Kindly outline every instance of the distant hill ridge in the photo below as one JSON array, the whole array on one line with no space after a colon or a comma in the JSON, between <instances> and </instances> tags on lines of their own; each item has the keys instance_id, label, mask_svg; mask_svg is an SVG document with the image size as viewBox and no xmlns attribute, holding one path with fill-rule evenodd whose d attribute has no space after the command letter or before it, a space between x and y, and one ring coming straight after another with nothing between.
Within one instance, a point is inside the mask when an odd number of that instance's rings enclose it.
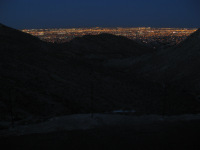
<instances>
[{"instance_id":1,"label":"distant hill ridge","mask_svg":"<svg viewBox=\"0 0 200 150\"><path fill-rule=\"evenodd\" d=\"M200 38L200 27L197 31L190 35L192 36L189 37L195 37Z\"/></svg>"},{"instance_id":2,"label":"distant hill ridge","mask_svg":"<svg viewBox=\"0 0 200 150\"><path fill-rule=\"evenodd\" d=\"M198 46L196 45L200 46L199 39L200 41L200 27L196 32L192 33L189 37L185 38L187 39L183 41L178 45L176 46L179 47L184 46L182 47L189 45L187 46L192 45L196 46L194 45Z\"/></svg>"},{"instance_id":3,"label":"distant hill ridge","mask_svg":"<svg viewBox=\"0 0 200 150\"><path fill-rule=\"evenodd\" d=\"M82 37L78 37L69 42L69 49L73 50L75 52L79 53L83 55L93 54L98 55L110 56L110 58L113 57L118 57L120 58L134 56L138 56L149 53L150 53L156 50L151 48L134 41L122 36L118 36L110 34L102 33L104 34L94 35L86 35Z\"/></svg>"},{"instance_id":4,"label":"distant hill ridge","mask_svg":"<svg viewBox=\"0 0 200 150\"><path fill-rule=\"evenodd\" d=\"M40 42L40 41L37 37L31 36L31 35L15 29L8 27L2 24L1 23L0 30L0 36L1 40L3 40L2 42L6 40L12 41L13 42L15 41L24 42L25 45L26 43L27 42Z\"/></svg>"}]
</instances>

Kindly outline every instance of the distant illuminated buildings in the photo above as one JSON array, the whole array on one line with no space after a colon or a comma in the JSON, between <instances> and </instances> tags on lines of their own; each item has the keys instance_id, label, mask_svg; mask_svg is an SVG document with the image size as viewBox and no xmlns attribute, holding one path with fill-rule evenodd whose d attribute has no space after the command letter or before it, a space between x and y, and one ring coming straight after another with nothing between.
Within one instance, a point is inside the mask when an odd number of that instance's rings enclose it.
<instances>
[{"instance_id":1,"label":"distant illuminated buildings","mask_svg":"<svg viewBox=\"0 0 200 150\"><path fill-rule=\"evenodd\" d=\"M80 37L86 35L97 35L102 33L106 33L113 34L119 36L124 36L130 39L135 40L146 43L151 43L155 42L166 43L171 45L175 45L183 40L192 33L196 31L198 29L177 28L152 28L148 27L128 28L124 28L120 27L114 28L108 28L94 27L92 28L81 28L61 29L28 29L22 30L22 31L33 35L38 37L42 40L55 43L55 42L60 43L68 42L69 41L76 37Z\"/></svg>"}]
</instances>

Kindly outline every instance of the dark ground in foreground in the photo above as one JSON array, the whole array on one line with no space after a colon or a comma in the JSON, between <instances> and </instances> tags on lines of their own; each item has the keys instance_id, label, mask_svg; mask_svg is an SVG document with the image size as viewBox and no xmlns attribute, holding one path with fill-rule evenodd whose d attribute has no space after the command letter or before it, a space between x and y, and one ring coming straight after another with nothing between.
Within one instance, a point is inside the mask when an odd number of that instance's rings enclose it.
<instances>
[{"instance_id":1,"label":"dark ground in foreground","mask_svg":"<svg viewBox=\"0 0 200 150\"><path fill-rule=\"evenodd\" d=\"M73 150L84 149L100 149L102 150L107 149L111 150L118 149L129 149L140 150L155 149L164 150L179 149L184 150L182 149L194 150L200 148L200 141L199 143L200 135L200 121L194 120L196 121L162 122L163 123L146 124L138 125L141 126L141 131L137 126L137 129L133 126L128 125L111 127L103 127L96 129L85 130L71 131L61 131L52 133L40 134L27 135L14 137L2 138L0 139L0 143L1 147L5 147L1 150L13 149L18 150L24 150L22 149L31 150L38 150L42 149L53 150L68 149Z\"/></svg>"}]
</instances>

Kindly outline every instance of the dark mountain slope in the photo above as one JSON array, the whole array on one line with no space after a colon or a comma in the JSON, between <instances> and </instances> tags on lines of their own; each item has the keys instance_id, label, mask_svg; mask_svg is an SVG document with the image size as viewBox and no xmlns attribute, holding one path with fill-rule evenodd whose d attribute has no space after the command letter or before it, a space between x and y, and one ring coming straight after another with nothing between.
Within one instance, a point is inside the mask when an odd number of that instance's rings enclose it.
<instances>
[{"instance_id":1,"label":"dark mountain slope","mask_svg":"<svg viewBox=\"0 0 200 150\"><path fill-rule=\"evenodd\" d=\"M0 107L2 118L6 119L11 110L11 106L13 107L16 118L21 119L19 118L30 114L44 114L49 113L48 109L50 104L54 102L49 98L48 100L48 95L43 93L48 90L47 85L51 84L49 74L52 74L47 69L57 60L55 56L51 56L53 52L52 48L48 44L41 41L37 38L14 29L2 25L0 28L0 68L1 72L0 77L0 100L1 102ZM60 104L55 103L56 106ZM51 88L51 86L48 87Z\"/></svg>"},{"instance_id":2,"label":"dark mountain slope","mask_svg":"<svg viewBox=\"0 0 200 150\"><path fill-rule=\"evenodd\" d=\"M117 57L118 58L128 57L127 53L136 58L143 54L149 53L148 48L122 37L118 37L111 35L87 36L78 39L78 43L76 39L70 43L60 45L45 43L32 36L10 28L5 26L0 26L0 68L1 72L0 77L0 103L1 119L6 120L10 120L10 114L12 110L16 119L20 119L32 116L48 116L73 113L87 113L92 111L92 108L96 112L110 111L114 109L128 108L132 110L132 106L137 104L141 96L134 96L134 92L131 90L136 89L142 95L141 91L144 90L139 87L132 87L129 81L125 81L124 74L103 66L99 67L99 60L100 54L103 58L103 60ZM94 100L94 106L92 106L91 100ZM113 45L116 51L112 49ZM142 102L140 102L140 107L142 106ZM131 44L133 47L131 50Z\"/></svg>"},{"instance_id":3,"label":"dark mountain slope","mask_svg":"<svg viewBox=\"0 0 200 150\"><path fill-rule=\"evenodd\" d=\"M147 77L154 78L158 80L163 80L163 82L167 82L172 81L170 82L178 81L191 80L189 81L200 79L199 76L200 59L200 30L198 30L190 36L184 41L178 45L173 48L167 49L159 52L151 58L147 60L149 62L148 66L144 66L142 70L141 71L142 74L146 74Z\"/></svg>"},{"instance_id":4,"label":"dark mountain slope","mask_svg":"<svg viewBox=\"0 0 200 150\"><path fill-rule=\"evenodd\" d=\"M1 43L4 43L5 45L5 41L6 42L10 43L10 45L14 43L16 44L20 44L21 41L22 43L23 41L24 45L32 43L34 44L35 42L38 43L42 43L42 41L41 41L36 37L34 37L30 35L20 31L6 26L1 24L0 27L0 33Z\"/></svg>"},{"instance_id":5,"label":"dark mountain slope","mask_svg":"<svg viewBox=\"0 0 200 150\"><path fill-rule=\"evenodd\" d=\"M199 101L200 90L200 69L199 71L200 65L200 29L199 29L184 41L178 45L172 48L165 49L150 56L140 60L132 65L127 72L131 72L129 73L138 76L142 77L148 81L151 81L161 85L168 91L173 91L179 95L177 98L179 99L183 99L178 97L181 95L186 94L187 99L189 99L185 101L190 101L192 100Z\"/></svg>"}]
</instances>

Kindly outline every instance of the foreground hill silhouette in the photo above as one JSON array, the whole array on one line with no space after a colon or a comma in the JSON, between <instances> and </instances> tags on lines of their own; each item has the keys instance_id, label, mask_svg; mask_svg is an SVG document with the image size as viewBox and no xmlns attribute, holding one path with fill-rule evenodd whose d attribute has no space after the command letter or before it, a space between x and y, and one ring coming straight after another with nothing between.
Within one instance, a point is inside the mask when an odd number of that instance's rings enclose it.
<instances>
[{"instance_id":1,"label":"foreground hill silhouette","mask_svg":"<svg viewBox=\"0 0 200 150\"><path fill-rule=\"evenodd\" d=\"M152 80L156 82L162 82L165 87L169 87L174 88L177 90L183 91L188 94L195 99L199 101L200 87L200 72L198 68L200 67L200 58L199 60L200 52L199 54L200 48L200 29L194 33L190 35L187 39L178 45L174 47L160 51L151 57L146 58L146 60L141 60L136 66L141 68L136 68L132 70L132 71L136 72L149 80ZM144 64L148 62L148 66Z\"/></svg>"},{"instance_id":2,"label":"foreground hill silhouette","mask_svg":"<svg viewBox=\"0 0 200 150\"><path fill-rule=\"evenodd\" d=\"M183 60L190 59L189 54L194 55L197 59L196 50L186 53L183 51L190 51L184 43L172 49L167 49L159 52L124 37L104 34L94 36L90 35L75 39L68 43L62 44L53 44L42 42L37 38L14 29L1 25L0 30L0 68L1 72L0 77L0 108L1 120L10 121L12 113L15 120L29 119L54 116L66 114L79 113L102 112L108 112L119 109L130 110L135 110L137 114L168 114L199 113L199 103L197 99L188 92L181 91L177 86L184 84L187 88L188 82L183 78L186 76L192 78L189 83L195 85L192 83L199 79L198 74L195 73L198 66L198 60L192 62L196 67L192 68L189 66L183 69L186 73L182 72L183 77L177 78L181 75L177 74L177 69L182 70L179 66L189 65ZM190 40L199 41L196 37L199 30L184 42L190 46ZM167 65L172 69L163 69ZM168 63L168 58L173 60ZM196 48L198 51L198 44Z\"/></svg>"}]
</instances>

